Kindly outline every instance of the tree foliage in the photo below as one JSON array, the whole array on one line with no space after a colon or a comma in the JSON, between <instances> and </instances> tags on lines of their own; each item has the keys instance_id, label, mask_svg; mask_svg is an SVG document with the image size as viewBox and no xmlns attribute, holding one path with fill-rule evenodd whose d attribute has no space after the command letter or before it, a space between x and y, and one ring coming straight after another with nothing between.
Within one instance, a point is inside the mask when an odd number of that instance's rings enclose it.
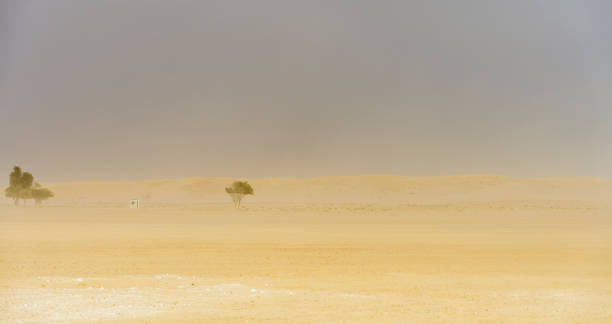
<instances>
[{"instance_id":1,"label":"tree foliage","mask_svg":"<svg viewBox=\"0 0 612 324\"><path fill-rule=\"evenodd\" d=\"M17 186L10 186L5 189L5 196L14 200L15 205L17 205L20 197L19 197L21 190L21 188Z\"/></svg>"},{"instance_id":2,"label":"tree foliage","mask_svg":"<svg viewBox=\"0 0 612 324\"><path fill-rule=\"evenodd\" d=\"M10 187L15 187L13 188L19 187L21 186L21 182L22 172L21 168L17 166L15 166L9 176L9 183Z\"/></svg>"},{"instance_id":3,"label":"tree foliage","mask_svg":"<svg viewBox=\"0 0 612 324\"><path fill-rule=\"evenodd\" d=\"M240 208L241 201L245 195L253 195L254 191L252 187L248 182L244 181L234 181L230 187L225 187L225 191L231 196L236 208Z\"/></svg>"},{"instance_id":4,"label":"tree foliage","mask_svg":"<svg viewBox=\"0 0 612 324\"><path fill-rule=\"evenodd\" d=\"M48 199L54 197L54 195L52 191L48 189L43 187L38 183L37 182L32 190L31 188L31 198L35 200L36 205L40 205L43 201Z\"/></svg>"},{"instance_id":5,"label":"tree foliage","mask_svg":"<svg viewBox=\"0 0 612 324\"><path fill-rule=\"evenodd\" d=\"M33 178L32 174L26 172L22 172L22 168L15 166L9 176L9 187L5 189L5 195L6 197L14 199L15 204L17 205L20 199L23 199L28 196L28 190L32 186Z\"/></svg>"},{"instance_id":6,"label":"tree foliage","mask_svg":"<svg viewBox=\"0 0 612 324\"><path fill-rule=\"evenodd\" d=\"M20 200L24 200L24 204L27 199L34 199L38 206L42 201L54 196L52 192L48 189L43 187L37 183L33 188L34 178L30 172L23 172L19 166L15 166L9 176L9 186L5 190L5 196L14 200L16 206Z\"/></svg>"}]
</instances>

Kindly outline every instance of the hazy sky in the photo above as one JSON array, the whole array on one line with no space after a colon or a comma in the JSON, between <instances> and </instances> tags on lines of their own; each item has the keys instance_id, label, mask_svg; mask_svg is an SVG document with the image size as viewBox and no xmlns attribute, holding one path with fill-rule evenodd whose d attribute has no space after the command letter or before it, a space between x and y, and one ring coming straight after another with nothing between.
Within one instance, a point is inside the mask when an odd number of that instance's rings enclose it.
<instances>
[{"instance_id":1,"label":"hazy sky","mask_svg":"<svg viewBox=\"0 0 612 324\"><path fill-rule=\"evenodd\" d=\"M322 175L393 174L413 176L492 173L514 176L594 176L612 178L612 2L607 0L443 1L122 1L48 1L0 0L0 174L18 163L43 182L75 180L117 180L198 176L266 177L305 177Z\"/></svg>"}]
</instances>

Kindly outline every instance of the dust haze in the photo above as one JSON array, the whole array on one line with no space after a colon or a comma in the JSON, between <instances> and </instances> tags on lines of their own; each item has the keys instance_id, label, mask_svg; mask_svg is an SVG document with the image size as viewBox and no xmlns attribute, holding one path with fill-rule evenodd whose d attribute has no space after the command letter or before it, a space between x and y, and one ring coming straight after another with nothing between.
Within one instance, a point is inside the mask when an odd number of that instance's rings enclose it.
<instances>
[{"instance_id":1,"label":"dust haze","mask_svg":"<svg viewBox=\"0 0 612 324\"><path fill-rule=\"evenodd\" d=\"M612 2L603 0L504 0L304 1L259 0L189 1L120 0L72 1L0 0L0 323L555 323L612 323Z\"/></svg>"}]
</instances>

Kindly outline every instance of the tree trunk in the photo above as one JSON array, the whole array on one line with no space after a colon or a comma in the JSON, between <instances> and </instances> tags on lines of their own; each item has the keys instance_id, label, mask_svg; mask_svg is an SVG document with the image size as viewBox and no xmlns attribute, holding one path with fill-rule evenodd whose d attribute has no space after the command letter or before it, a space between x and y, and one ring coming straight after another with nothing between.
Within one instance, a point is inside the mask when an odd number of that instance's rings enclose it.
<instances>
[{"instance_id":1,"label":"tree trunk","mask_svg":"<svg viewBox=\"0 0 612 324\"><path fill-rule=\"evenodd\" d=\"M241 200L243 195L238 193L232 193L231 196L236 208L239 208L240 206Z\"/></svg>"}]
</instances>

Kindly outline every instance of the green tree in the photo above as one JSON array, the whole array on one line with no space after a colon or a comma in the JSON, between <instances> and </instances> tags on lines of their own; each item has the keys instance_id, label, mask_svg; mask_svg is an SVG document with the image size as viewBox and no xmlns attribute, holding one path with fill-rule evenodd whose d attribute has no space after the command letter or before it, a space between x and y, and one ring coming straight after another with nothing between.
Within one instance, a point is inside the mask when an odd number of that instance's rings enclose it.
<instances>
[{"instance_id":1,"label":"green tree","mask_svg":"<svg viewBox=\"0 0 612 324\"><path fill-rule=\"evenodd\" d=\"M15 206L18 204L22 187L21 184L21 179L23 174L21 168L17 166L15 166L9 176L9 187L5 189L5 196L14 199Z\"/></svg>"},{"instance_id":2,"label":"green tree","mask_svg":"<svg viewBox=\"0 0 612 324\"><path fill-rule=\"evenodd\" d=\"M22 172L22 170L19 166L15 166L9 176L9 187L5 189L5 196L14 199L15 206L18 204L19 200L29 195L28 189L30 189L32 185L34 179L31 173L27 172Z\"/></svg>"},{"instance_id":3,"label":"green tree","mask_svg":"<svg viewBox=\"0 0 612 324\"><path fill-rule=\"evenodd\" d=\"M22 190L17 186L10 186L5 189L5 196L14 200L14 204L17 205L18 205L20 192Z\"/></svg>"},{"instance_id":4,"label":"green tree","mask_svg":"<svg viewBox=\"0 0 612 324\"><path fill-rule=\"evenodd\" d=\"M26 199L36 199L34 196L40 197L49 196L41 200L53 197L53 193L49 190L44 188L38 184L36 188L32 189L34 178L32 174L28 172L23 172L19 166L15 166L9 176L9 187L5 189L5 196L14 199L15 205L18 205L20 199L23 199L25 204ZM47 195L51 194L51 196Z\"/></svg>"},{"instance_id":5,"label":"green tree","mask_svg":"<svg viewBox=\"0 0 612 324\"><path fill-rule=\"evenodd\" d=\"M43 201L48 199L54 197L54 195L52 191L48 189L43 187L38 183L34 184L34 188L30 190L31 194L31 198L34 199L36 206L40 206Z\"/></svg>"},{"instance_id":6,"label":"green tree","mask_svg":"<svg viewBox=\"0 0 612 324\"><path fill-rule=\"evenodd\" d=\"M254 191L250 184L244 180L244 182L240 181L234 181L230 187L225 187L225 191L231 196L236 208L240 208L241 201L245 195L253 195Z\"/></svg>"},{"instance_id":7,"label":"green tree","mask_svg":"<svg viewBox=\"0 0 612 324\"><path fill-rule=\"evenodd\" d=\"M32 187L34 180L34 178L32 174L28 172L23 172L21 179L21 187L24 189L29 189Z\"/></svg>"},{"instance_id":8,"label":"green tree","mask_svg":"<svg viewBox=\"0 0 612 324\"><path fill-rule=\"evenodd\" d=\"M13 170L14 171L10 173L9 178L9 183L10 187L20 187L21 185L22 170L21 169L19 166L14 166Z\"/></svg>"}]
</instances>

